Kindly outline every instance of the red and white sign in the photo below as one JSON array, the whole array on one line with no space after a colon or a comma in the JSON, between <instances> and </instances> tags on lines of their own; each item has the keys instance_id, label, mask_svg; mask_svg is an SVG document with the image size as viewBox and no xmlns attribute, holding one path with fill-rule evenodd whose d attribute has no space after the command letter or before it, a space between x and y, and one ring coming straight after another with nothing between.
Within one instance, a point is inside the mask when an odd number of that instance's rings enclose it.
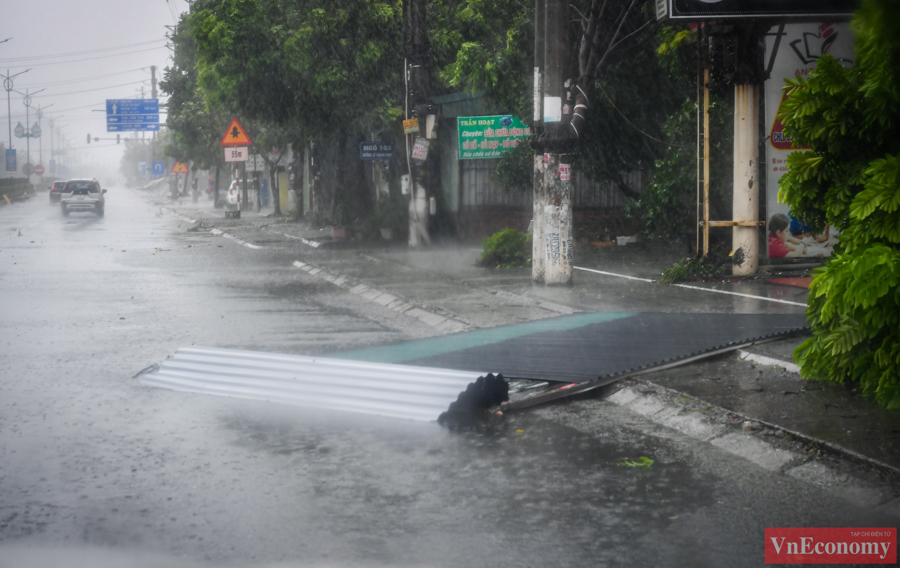
<instances>
[{"instance_id":1,"label":"red and white sign","mask_svg":"<svg viewBox=\"0 0 900 568\"><path fill-rule=\"evenodd\" d=\"M897 564L897 528L845 528L765 528L765 564Z\"/></svg>"},{"instance_id":2,"label":"red and white sign","mask_svg":"<svg viewBox=\"0 0 900 568\"><path fill-rule=\"evenodd\" d=\"M225 161L228 162L243 162L248 160L249 154L247 147L230 147L224 149Z\"/></svg>"},{"instance_id":3,"label":"red and white sign","mask_svg":"<svg viewBox=\"0 0 900 568\"><path fill-rule=\"evenodd\" d=\"M559 179L563 181L567 181L571 179L571 164L560 163L559 168Z\"/></svg>"},{"instance_id":4,"label":"red and white sign","mask_svg":"<svg viewBox=\"0 0 900 568\"><path fill-rule=\"evenodd\" d=\"M39 164L34 167L34 174L38 176L42 176L43 175L45 171L44 167L40 164Z\"/></svg>"},{"instance_id":5,"label":"red and white sign","mask_svg":"<svg viewBox=\"0 0 900 568\"><path fill-rule=\"evenodd\" d=\"M429 140L422 138L417 138L412 151L411 158L417 160L422 161L426 161L429 149Z\"/></svg>"}]
</instances>

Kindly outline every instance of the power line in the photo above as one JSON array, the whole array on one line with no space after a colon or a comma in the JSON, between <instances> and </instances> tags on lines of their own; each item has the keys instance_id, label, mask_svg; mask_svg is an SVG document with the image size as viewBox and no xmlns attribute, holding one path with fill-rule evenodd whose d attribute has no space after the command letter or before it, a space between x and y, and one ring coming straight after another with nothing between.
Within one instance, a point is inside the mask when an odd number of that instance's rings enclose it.
<instances>
[{"instance_id":1,"label":"power line","mask_svg":"<svg viewBox=\"0 0 900 568\"><path fill-rule=\"evenodd\" d=\"M44 83L21 85L20 88L34 88L55 86L67 84L84 82L117 76L145 70L143 67L114 73L89 77Z\"/></svg>"},{"instance_id":2,"label":"power line","mask_svg":"<svg viewBox=\"0 0 900 568\"><path fill-rule=\"evenodd\" d=\"M46 59L75 56L121 49L129 49L160 42L165 40L159 39L132 44L81 51L77 52L70 52L58 54L25 57L9 58L4 58L0 59L0 63L14 62L19 61L32 61Z\"/></svg>"},{"instance_id":3,"label":"power line","mask_svg":"<svg viewBox=\"0 0 900 568\"><path fill-rule=\"evenodd\" d=\"M44 95L40 95L32 98L39 98L60 96L102 90L131 85L142 83L145 81L144 80L137 81L121 84L82 90L60 93L52 93Z\"/></svg>"},{"instance_id":4,"label":"power line","mask_svg":"<svg viewBox=\"0 0 900 568\"><path fill-rule=\"evenodd\" d=\"M31 67L44 66L74 63L114 57L152 51L165 48L166 46L161 46L140 50L115 54L111 54L100 56L64 61L42 63L38 63L27 65L13 65L7 66L11 69L25 67Z\"/></svg>"}]
</instances>

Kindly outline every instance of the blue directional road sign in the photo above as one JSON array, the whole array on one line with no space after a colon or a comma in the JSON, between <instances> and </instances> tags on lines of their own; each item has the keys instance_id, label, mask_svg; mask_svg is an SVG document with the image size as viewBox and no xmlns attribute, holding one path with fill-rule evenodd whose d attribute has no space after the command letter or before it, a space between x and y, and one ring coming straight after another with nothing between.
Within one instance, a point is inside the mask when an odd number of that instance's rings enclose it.
<instances>
[{"instance_id":1,"label":"blue directional road sign","mask_svg":"<svg viewBox=\"0 0 900 568\"><path fill-rule=\"evenodd\" d=\"M17 171L17 157L15 149L6 149L6 171L11 172Z\"/></svg>"},{"instance_id":2,"label":"blue directional road sign","mask_svg":"<svg viewBox=\"0 0 900 568\"><path fill-rule=\"evenodd\" d=\"M159 104L158 99L106 99L107 132L138 131L159 131Z\"/></svg>"},{"instance_id":3,"label":"blue directional road sign","mask_svg":"<svg viewBox=\"0 0 900 568\"><path fill-rule=\"evenodd\" d=\"M143 176L146 175L147 171L147 163L145 162L139 162L138 165L138 171L139 175Z\"/></svg>"},{"instance_id":4,"label":"blue directional road sign","mask_svg":"<svg viewBox=\"0 0 900 568\"><path fill-rule=\"evenodd\" d=\"M152 175L163 175L165 172L165 165L164 161L152 161Z\"/></svg>"}]
</instances>

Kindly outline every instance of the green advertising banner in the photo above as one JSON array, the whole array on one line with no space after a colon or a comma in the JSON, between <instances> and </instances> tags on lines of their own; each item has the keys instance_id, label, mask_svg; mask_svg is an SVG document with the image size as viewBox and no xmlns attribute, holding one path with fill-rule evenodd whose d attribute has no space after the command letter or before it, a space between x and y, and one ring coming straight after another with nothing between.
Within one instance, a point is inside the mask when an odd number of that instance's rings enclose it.
<instances>
[{"instance_id":1,"label":"green advertising banner","mask_svg":"<svg viewBox=\"0 0 900 568\"><path fill-rule=\"evenodd\" d=\"M458 117L459 159L477 159L500 158L502 154L515 148L522 139L531 136L530 128L526 126L516 117L508 115L499 116Z\"/></svg>"}]
</instances>

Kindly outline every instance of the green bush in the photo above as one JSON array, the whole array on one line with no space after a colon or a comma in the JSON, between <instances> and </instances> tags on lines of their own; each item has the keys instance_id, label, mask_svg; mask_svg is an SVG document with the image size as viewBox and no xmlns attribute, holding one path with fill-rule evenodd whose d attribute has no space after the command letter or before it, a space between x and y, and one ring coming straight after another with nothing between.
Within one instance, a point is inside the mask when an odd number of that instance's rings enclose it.
<instances>
[{"instance_id":1,"label":"green bush","mask_svg":"<svg viewBox=\"0 0 900 568\"><path fill-rule=\"evenodd\" d=\"M793 135L794 144L811 146L812 150L793 153L788 160L790 170L780 181L780 199L791 207L794 214L819 232L829 225L841 231L840 241L829 263L814 272L807 314L814 335L795 350L794 356L805 378L838 382L857 382L861 392L888 408L900 408L900 215L900 43L900 20L892 16L891 0L867 0L852 21L856 36L856 64L848 70L830 56L819 58L816 72L807 79L788 80L788 95L781 116L787 133Z\"/></svg>"},{"instance_id":2,"label":"green bush","mask_svg":"<svg viewBox=\"0 0 900 568\"><path fill-rule=\"evenodd\" d=\"M521 232L512 228L507 228L482 240L483 251L478 262L480 266L492 268L511 268L531 265L532 239L530 234Z\"/></svg>"}]
</instances>

